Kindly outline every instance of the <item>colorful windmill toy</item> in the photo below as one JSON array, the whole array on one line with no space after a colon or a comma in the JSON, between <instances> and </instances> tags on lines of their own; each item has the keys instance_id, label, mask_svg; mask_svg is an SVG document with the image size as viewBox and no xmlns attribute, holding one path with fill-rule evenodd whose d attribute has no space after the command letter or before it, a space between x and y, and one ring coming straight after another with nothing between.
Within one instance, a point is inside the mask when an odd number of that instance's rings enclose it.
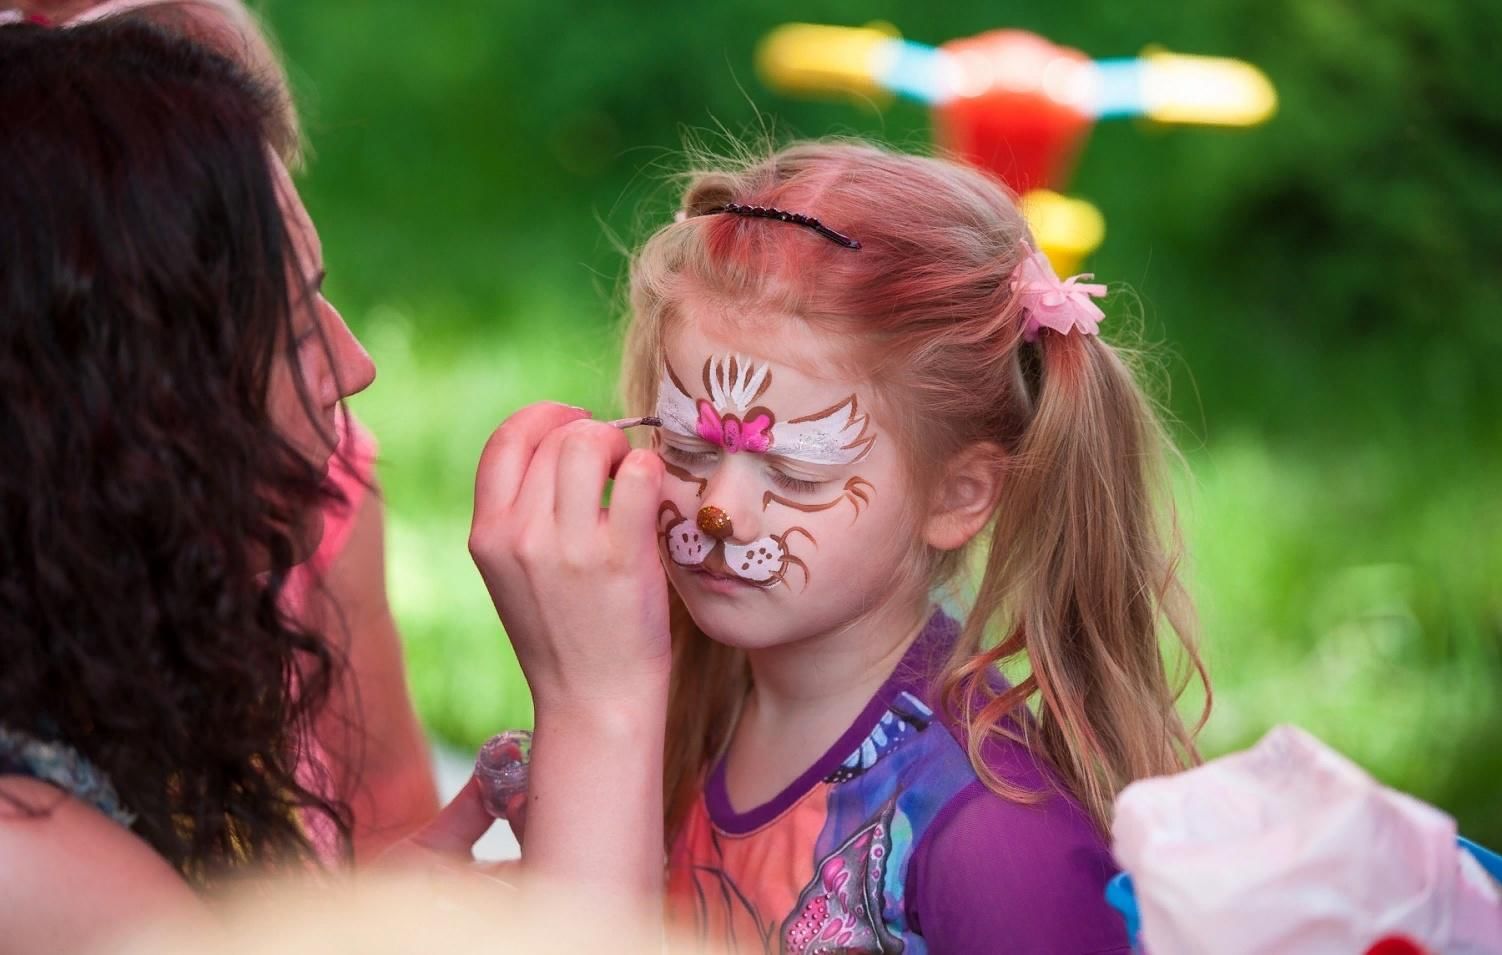
<instances>
[{"instance_id":1,"label":"colorful windmill toy","mask_svg":"<svg viewBox=\"0 0 1502 955\"><path fill-rule=\"evenodd\" d=\"M758 68L769 86L784 93L853 95L861 98L896 93L930 106L938 143L974 164L996 174L1018 193L1041 246L1061 274L1070 273L1104 238L1104 220L1092 204L1062 195L1080 148L1097 120L1139 116L1161 123L1248 127L1265 121L1276 110L1276 93L1264 73L1239 60L1148 51L1142 57L1098 60L1023 30L995 30L933 47L902 39L892 27L880 25L855 28L789 23L768 34L758 50Z\"/></svg>"}]
</instances>

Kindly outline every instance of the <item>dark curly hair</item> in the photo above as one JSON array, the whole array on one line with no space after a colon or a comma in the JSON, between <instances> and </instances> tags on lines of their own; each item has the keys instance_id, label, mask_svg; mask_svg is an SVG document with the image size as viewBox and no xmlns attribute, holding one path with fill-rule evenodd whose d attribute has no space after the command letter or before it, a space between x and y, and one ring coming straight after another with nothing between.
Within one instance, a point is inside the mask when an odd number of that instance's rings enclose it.
<instances>
[{"instance_id":1,"label":"dark curly hair","mask_svg":"<svg viewBox=\"0 0 1502 955\"><path fill-rule=\"evenodd\" d=\"M328 640L298 625L279 605L301 516L326 503L320 472L278 433L268 412L268 384L278 361L294 361L293 305L306 290L289 289L291 248L265 143L278 103L227 59L141 22L122 20L58 30L19 24L0 30L0 414L0 725L71 745L108 774L141 836L195 885L247 866L299 866L314 855L304 825L309 812L327 815L348 845L348 809L297 778L298 748L329 692L338 662Z\"/></svg>"}]
</instances>

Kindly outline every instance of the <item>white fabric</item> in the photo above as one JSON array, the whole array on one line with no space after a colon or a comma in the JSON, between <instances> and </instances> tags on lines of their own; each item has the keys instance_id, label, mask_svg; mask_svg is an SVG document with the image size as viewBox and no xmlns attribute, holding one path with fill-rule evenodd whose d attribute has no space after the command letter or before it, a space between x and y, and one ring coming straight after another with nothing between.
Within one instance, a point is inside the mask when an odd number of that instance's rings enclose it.
<instances>
[{"instance_id":1,"label":"white fabric","mask_svg":"<svg viewBox=\"0 0 1502 955\"><path fill-rule=\"evenodd\" d=\"M1360 768L1300 729L1284 725L1269 732L1256 746L1177 775L1141 781L1126 788L1116 802L1113 830L1115 858L1131 875L1142 919L1142 948L1150 955L1270 955L1277 953L1359 955L1385 935L1404 935L1438 955L1499 955L1502 951L1502 903L1497 886L1456 843L1455 821L1433 807L1377 783Z\"/></svg>"}]
</instances>

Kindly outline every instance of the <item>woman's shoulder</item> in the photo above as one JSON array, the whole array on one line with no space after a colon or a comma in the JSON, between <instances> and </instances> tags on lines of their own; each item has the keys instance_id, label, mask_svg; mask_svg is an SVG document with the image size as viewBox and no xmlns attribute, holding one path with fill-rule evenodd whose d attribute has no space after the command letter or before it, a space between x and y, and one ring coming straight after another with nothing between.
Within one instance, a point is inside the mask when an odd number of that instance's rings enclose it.
<instances>
[{"instance_id":1,"label":"woman's shoulder","mask_svg":"<svg viewBox=\"0 0 1502 955\"><path fill-rule=\"evenodd\" d=\"M200 903L179 874L142 839L102 811L33 776L0 776L0 937L6 938L7 953L75 951L120 933L134 922L145 922L167 915L191 914Z\"/></svg>"}]
</instances>

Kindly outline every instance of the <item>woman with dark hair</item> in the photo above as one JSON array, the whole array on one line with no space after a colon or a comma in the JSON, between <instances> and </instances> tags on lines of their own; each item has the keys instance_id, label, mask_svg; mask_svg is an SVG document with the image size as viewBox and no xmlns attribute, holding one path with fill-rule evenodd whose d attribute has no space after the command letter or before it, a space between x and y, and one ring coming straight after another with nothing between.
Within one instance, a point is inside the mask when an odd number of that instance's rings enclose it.
<instances>
[{"instance_id":1,"label":"woman with dark hair","mask_svg":"<svg viewBox=\"0 0 1502 955\"><path fill-rule=\"evenodd\" d=\"M0 28L0 236L0 678L0 934L11 952L70 951L119 931L125 923L195 906L195 892L250 870L302 870L313 863L309 816L348 836L348 810L298 776L299 749L326 699L340 663L327 638L288 615L282 596L290 570L318 546L343 400L373 380L371 362L320 290L323 263L316 233L266 135L276 103L221 56L138 23L106 22L61 31L21 24ZM556 406L529 409L499 429L482 463L471 544L533 687L539 725L529 810L527 870L562 879L583 875L628 904L649 903L660 871L662 686L658 627L614 627L604 647L599 622L642 618L630 602L663 597L636 540L591 544L565 561L546 545L532 548L534 581L497 581L486 540L508 525L517 477L557 450L547 439L578 414ZM650 526L661 463L627 456L620 433L596 424L587 445L574 441L563 473L620 471L614 502ZM408 848L460 858L489 824L472 783ZM560 616L538 594L585 580L600 598ZM604 699L576 675L606 668L651 675ZM560 513L598 507L598 487L558 491ZM529 513L528 525L543 542L556 540L553 507ZM615 814L592 812L607 793Z\"/></svg>"},{"instance_id":2,"label":"woman with dark hair","mask_svg":"<svg viewBox=\"0 0 1502 955\"><path fill-rule=\"evenodd\" d=\"M428 820L438 808L438 796L426 740L407 686L401 641L385 587L384 507L375 471L376 439L349 413L340 417L339 443L326 480L340 492L323 503L324 537L310 557L291 570L282 601L298 623L326 634L346 662L304 750L299 777L325 794L348 803L352 812L351 847L356 861L368 860ZM276 108L266 122L268 140L288 168L297 169L305 152L292 94L273 42L254 13L239 0L0 0L17 4L21 13L65 28L109 17L136 17L201 44L231 59L268 91ZM336 848L332 827L314 825L315 842L326 857Z\"/></svg>"}]
</instances>

